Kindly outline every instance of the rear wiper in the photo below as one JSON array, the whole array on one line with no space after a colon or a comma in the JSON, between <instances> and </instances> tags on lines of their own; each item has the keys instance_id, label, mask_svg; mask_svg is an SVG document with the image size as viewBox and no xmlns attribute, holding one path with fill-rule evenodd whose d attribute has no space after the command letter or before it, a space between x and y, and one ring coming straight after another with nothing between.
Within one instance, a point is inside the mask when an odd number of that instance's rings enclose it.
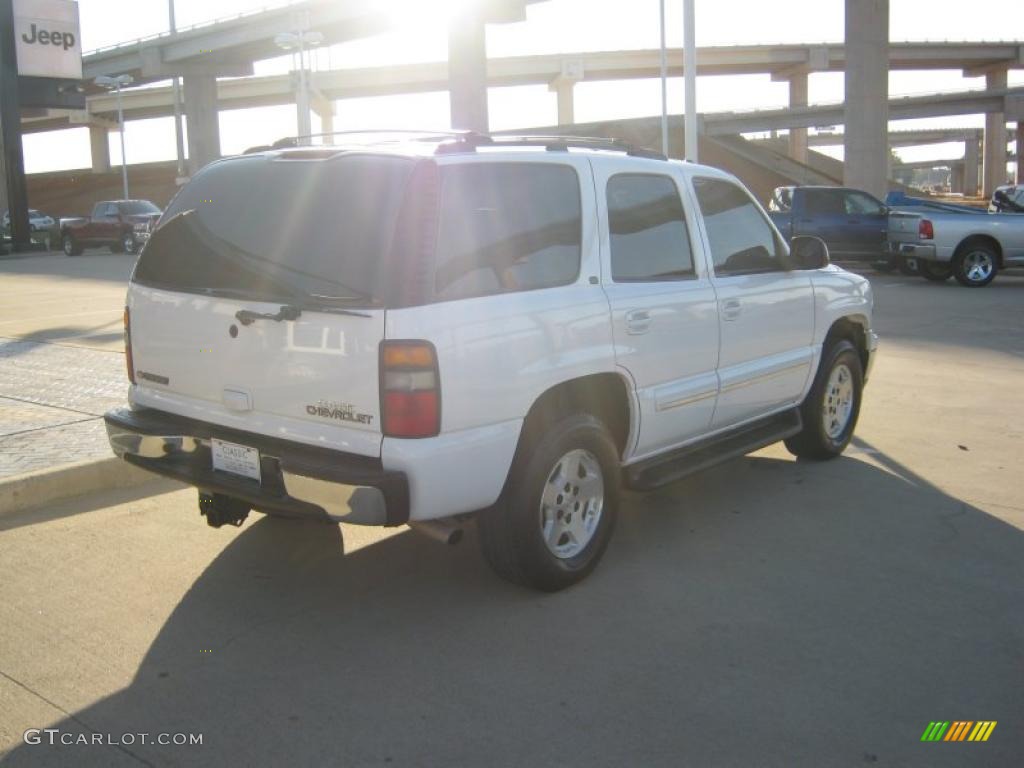
<instances>
[{"instance_id":1,"label":"rear wiper","mask_svg":"<svg viewBox=\"0 0 1024 768\"><path fill-rule=\"evenodd\" d=\"M250 325L260 318L279 322L283 320L292 321L297 320L301 315L304 308L290 304L283 304L276 314L261 313L245 309L237 311L235 315L236 319L244 326ZM370 314L344 309L318 306L305 308L314 311L319 311L336 314L369 318Z\"/></svg>"}]
</instances>

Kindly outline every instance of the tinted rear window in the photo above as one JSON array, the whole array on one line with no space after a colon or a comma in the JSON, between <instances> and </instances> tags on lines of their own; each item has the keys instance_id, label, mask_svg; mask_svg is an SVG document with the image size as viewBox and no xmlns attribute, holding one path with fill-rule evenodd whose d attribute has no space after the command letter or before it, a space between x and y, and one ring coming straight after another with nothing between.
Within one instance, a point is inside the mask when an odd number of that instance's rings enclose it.
<instances>
[{"instance_id":1,"label":"tinted rear window","mask_svg":"<svg viewBox=\"0 0 1024 768\"><path fill-rule=\"evenodd\" d=\"M143 284L176 290L272 301L315 301L382 306L395 302L396 272L392 249L396 225L415 162L406 158L356 154L328 160L300 160L258 155L221 162L202 171L175 197L140 257L133 279Z\"/></svg>"},{"instance_id":2,"label":"tinted rear window","mask_svg":"<svg viewBox=\"0 0 1024 768\"><path fill-rule=\"evenodd\" d=\"M532 163L473 163L448 166L441 168L441 198L434 286L436 299L443 300L535 289L572 283L579 274L581 246L581 206L578 176L573 168L567 165Z\"/></svg>"}]
</instances>

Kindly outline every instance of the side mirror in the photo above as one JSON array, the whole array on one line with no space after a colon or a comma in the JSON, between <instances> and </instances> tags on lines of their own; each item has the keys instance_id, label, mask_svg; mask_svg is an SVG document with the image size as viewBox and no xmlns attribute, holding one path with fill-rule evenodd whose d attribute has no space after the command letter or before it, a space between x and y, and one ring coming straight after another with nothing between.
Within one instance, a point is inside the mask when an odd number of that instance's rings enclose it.
<instances>
[{"instance_id":1,"label":"side mirror","mask_svg":"<svg viewBox=\"0 0 1024 768\"><path fill-rule=\"evenodd\" d=\"M830 257L826 243L818 237L803 235L793 237L790 245L791 261L795 269L813 270L822 268L830 264Z\"/></svg>"}]
</instances>

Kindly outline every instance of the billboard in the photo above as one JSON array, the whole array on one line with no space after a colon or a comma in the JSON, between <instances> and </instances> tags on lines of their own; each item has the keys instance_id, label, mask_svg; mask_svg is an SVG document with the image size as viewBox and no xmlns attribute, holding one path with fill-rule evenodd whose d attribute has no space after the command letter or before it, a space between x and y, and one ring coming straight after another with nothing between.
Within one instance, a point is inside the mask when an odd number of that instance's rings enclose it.
<instances>
[{"instance_id":1,"label":"billboard","mask_svg":"<svg viewBox=\"0 0 1024 768\"><path fill-rule=\"evenodd\" d=\"M71 0L13 0L15 35L15 44L19 75L26 76L77 80L82 78L82 55L78 3Z\"/></svg>"}]
</instances>

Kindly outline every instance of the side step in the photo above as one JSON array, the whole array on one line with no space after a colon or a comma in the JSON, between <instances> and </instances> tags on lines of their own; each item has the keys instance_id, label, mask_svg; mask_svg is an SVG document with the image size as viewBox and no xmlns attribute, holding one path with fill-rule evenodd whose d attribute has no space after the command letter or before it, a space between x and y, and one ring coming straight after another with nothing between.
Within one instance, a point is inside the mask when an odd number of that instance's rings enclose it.
<instances>
[{"instance_id":1,"label":"side step","mask_svg":"<svg viewBox=\"0 0 1024 768\"><path fill-rule=\"evenodd\" d=\"M682 478L732 458L744 455L796 434L802 430L802 421L799 409L794 408L724 432L706 440L682 447L623 468L623 482L626 487L636 490L650 490Z\"/></svg>"}]
</instances>

